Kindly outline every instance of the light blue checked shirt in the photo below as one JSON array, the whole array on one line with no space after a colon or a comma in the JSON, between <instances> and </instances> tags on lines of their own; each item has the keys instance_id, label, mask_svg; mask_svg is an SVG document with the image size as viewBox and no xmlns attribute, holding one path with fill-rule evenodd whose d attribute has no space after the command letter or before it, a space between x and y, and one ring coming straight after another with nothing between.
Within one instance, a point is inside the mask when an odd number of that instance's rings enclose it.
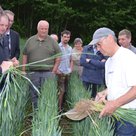
<instances>
[{"instance_id":1,"label":"light blue checked shirt","mask_svg":"<svg viewBox=\"0 0 136 136\"><path fill-rule=\"evenodd\" d=\"M65 47L63 46L61 42L60 41L59 46L62 52L62 55L60 64L58 68L59 70L60 71L65 74L67 74L71 73L70 63L71 59L72 51L72 47L67 44L67 46Z\"/></svg>"}]
</instances>

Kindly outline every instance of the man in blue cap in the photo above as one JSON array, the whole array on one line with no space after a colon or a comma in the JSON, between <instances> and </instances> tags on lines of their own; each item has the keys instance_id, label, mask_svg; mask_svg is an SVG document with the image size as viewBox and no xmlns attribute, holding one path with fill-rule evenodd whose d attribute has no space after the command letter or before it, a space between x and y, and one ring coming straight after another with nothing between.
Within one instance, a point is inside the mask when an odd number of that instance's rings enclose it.
<instances>
[{"instance_id":1,"label":"man in blue cap","mask_svg":"<svg viewBox=\"0 0 136 136\"><path fill-rule=\"evenodd\" d=\"M105 107L103 109L100 114L100 118L101 117L113 114L114 111L120 107L127 109L136 109L136 79L135 81L136 73L136 56L133 52L118 45L117 42L115 34L111 29L104 27L96 30L93 35L93 40L92 38L91 44L95 44L97 45L97 49L104 55L109 56L108 60L106 61L105 68L105 76L107 89L97 94L96 99L97 100L101 100L105 103ZM124 123L117 121L115 125L115 131L116 135L121 136L134 136L136 133L136 126L135 126L129 122L124 121L122 122Z\"/></svg>"}]
</instances>

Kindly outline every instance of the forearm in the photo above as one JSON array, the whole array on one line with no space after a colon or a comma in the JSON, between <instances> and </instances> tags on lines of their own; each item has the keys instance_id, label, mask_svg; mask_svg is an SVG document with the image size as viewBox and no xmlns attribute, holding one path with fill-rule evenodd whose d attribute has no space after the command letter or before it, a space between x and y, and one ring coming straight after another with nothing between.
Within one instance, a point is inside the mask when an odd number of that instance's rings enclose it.
<instances>
[{"instance_id":1,"label":"forearm","mask_svg":"<svg viewBox=\"0 0 136 136\"><path fill-rule=\"evenodd\" d=\"M27 55L23 55L22 63L23 67L22 65L22 71L26 71L26 67L25 64L27 64Z\"/></svg>"},{"instance_id":2,"label":"forearm","mask_svg":"<svg viewBox=\"0 0 136 136\"><path fill-rule=\"evenodd\" d=\"M52 70L53 73L56 73L59 65L60 63L61 58L60 60L60 58L56 58L54 66Z\"/></svg>"},{"instance_id":3,"label":"forearm","mask_svg":"<svg viewBox=\"0 0 136 136\"><path fill-rule=\"evenodd\" d=\"M116 99L117 108L118 107L120 107L134 100L135 98L136 100L136 86L133 86L127 93Z\"/></svg>"},{"instance_id":4,"label":"forearm","mask_svg":"<svg viewBox=\"0 0 136 136\"><path fill-rule=\"evenodd\" d=\"M70 63L71 73L73 70L73 60L71 59Z\"/></svg>"}]
</instances>

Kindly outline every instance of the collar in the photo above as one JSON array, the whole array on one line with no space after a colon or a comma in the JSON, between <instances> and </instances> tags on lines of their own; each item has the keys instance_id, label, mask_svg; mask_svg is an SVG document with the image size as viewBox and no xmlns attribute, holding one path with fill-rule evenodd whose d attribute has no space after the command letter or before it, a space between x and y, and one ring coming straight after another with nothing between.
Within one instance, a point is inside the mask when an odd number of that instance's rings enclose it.
<instances>
[{"instance_id":1,"label":"collar","mask_svg":"<svg viewBox=\"0 0 136 136\"><path fill-rule=\"evenodd\" d=\"M63 42L61 42L59 43L60 47L68 47L70 45L66 44L65 46L61 43Z\"/></svg>"},{"instance_id":2,"label":"collar","mask_svg":"<svg viewBox=\"0 0 136 136\"><path fill-rule=\"evenodd\" d=\"M6 31L5 35L10 35L10 29L7 31Z\"/></svg>"},{"instance_id":3,"label":"collar","mask_svg":"<svg viewBox=\"0 0 136 136\"><path fill-rule=\"evenodd\" d=\"M128 49L131 49L132 48L132 44L130 42Z\"/></svg>"},{"instance_id":4,"label":"collar","mask_svg":"<svg viewBox=\"0 0 136 136\"><path fill-rule=\"evenodd\" d=\"M39 38L37 34L36 36L36 40L42 42L43 42L47 39L48 35L47 36L46 38L42 39Z\"/></svg>"}]
</instances>

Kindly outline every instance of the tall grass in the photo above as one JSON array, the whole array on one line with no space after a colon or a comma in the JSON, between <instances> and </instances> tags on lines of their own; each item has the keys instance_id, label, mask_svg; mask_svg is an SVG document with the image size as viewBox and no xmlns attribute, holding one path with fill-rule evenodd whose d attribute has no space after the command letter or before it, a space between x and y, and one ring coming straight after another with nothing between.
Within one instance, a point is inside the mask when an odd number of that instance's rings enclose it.
<instances>
[{"instance_id":1,"label":"tall grass","mask_svg":"<svg viewBox=\"0 0 136 136\"><path fill-rule=\"evenodd\" d=\"M35 136L61 136L61 132L59 126L59 120L60 119L56 118L58 114L58 100L57 87L56 80L52 80L50 79L46 81L45 82L41 90L41 94L39 98L38 107L38 109L34 115L32 125L32 135Z\"/></svg>"},{"instance_id":2,"label":"tall grass","mask_svg":"<svg viewBox=\"0 0 136 136\"><path fill-rule=\"evenodd\" d=\"M73 136L113 136L114 131L113 127L113 123L112 123L110 118L106 117L101 119L99 119L98 115L94 115L91 117L88 116L88 117L82 120L78 121L71 121L72 123L73 132ZM76 102L77 102L83 99L89 99L90 97L90 92L86 91L81 81L78 77L76 73L72 74L70 82L70 89L68 93L68 101L70 108L73 108Z\"/></svg>"},{"instance_id":3,"label":"tall grass","mask_svg":"<svg viewBox=\"0 0 136 136\"><path fill-rule=\"evenodd\" d=\"M72 107L76 104L75 103L82 99L90 98L90 93L87 91L85 89L82 84L81 80L79 80L77 73L74 73L71 75L69 87L70 88L67 94L67 100L69 104L69 107L72 108L74 108ZM88 118L85 119L80 121L73 121L72 120L73 136L87 136L89 133L90 128L91 124L90 119Z\"/></svg>"},{"instance_id":4,"label":"tall grass","mask_svg":"<svg viewBox=\"0 0 136 136\"><path fill-rule=\"evenodd\" d=\"M0 81L5 80L4 85L4 86L1 93L0 94L0 136L19 136L22 131L23 125L23 121L25 116L25 112L26 104L28 100L28 81L23 78L20 74L16 74L13 72L17 71L14 69L12 69L10 70L2 76L1 75Z\"/></svg>"}]
</instances>

